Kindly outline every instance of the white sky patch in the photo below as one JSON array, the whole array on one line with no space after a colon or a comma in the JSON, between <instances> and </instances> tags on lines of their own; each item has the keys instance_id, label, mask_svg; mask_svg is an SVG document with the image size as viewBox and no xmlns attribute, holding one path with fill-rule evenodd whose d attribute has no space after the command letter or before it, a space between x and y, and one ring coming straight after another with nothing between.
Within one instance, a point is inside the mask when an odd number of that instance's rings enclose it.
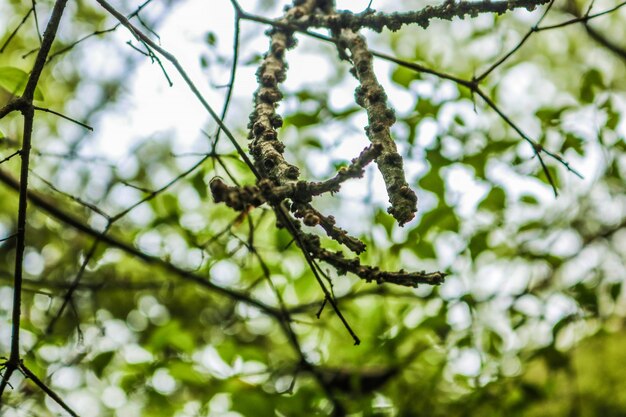
<instances>
[{"instance_id":1,"label":"white sky patch","mask_svg":"<svg viewBox=\"0 0 626 417\"><path fill-rule=\"evenodd\" d=\"M82 379L82 375L78 368L74 367L64 367L59 369L52 374L52 384L54 387L66 390L71 390L75 389L81 385Z\"/></svg>"},{"instance_id":2,"label":"white sky patch","mask_svg":"<svg viewBox=\"0 0 626 417\"><path fill-rule=\"evenodd\" d=\"M167 395L172 393L176 390L177 386L177 382L169 373L168 369L164 368L160 368L155 371L151 379L151 384L155 390L164 395Z\"/></svg>"},{"instance_id":3,"label":"white sky patch","mask_svg":"<svg viewBox=\"0 0 626 417\"><path fill-rule=\"evenodd\" d=\"M215 348L211 346L207 346L199 352L193 354L193 359L207 371L218 378L225 378L231 375L232 371L231 367L227 363L223 361L221 357Z\"/></svg>"},{"instance_id":4,"label":"white sky patch","mask_svg":"<svg viewBox=\"0 0 626 417\"><path fill-rule=\"evenodd\" d=\"M450 362L450 367L453 372L468 376L478 376L481 368L481 360L479 352L475 349L471 348L468 348L459 350L457 356Z\"/></svg>"}]
</instances>

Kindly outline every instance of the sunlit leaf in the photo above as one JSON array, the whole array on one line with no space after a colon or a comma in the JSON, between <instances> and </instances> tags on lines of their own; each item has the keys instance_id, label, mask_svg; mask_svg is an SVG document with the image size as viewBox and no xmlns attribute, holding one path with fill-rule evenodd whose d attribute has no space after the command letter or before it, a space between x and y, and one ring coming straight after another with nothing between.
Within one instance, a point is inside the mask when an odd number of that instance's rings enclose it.
<instances>
[{"instance_id":1,"label":"sunlit leaf","mask_svg":"<svg viewBox=\"0 0 626 417\"><path fill-rule=\"evenodd\" d=\"M0 88L1 88L12 94L17 95L21 94L26 86L29 76L27 73L16 67L0 67ZM39 87L35 87L34 98L35 100L44 101L44 96Z\"/></svg>"}]
</instances>

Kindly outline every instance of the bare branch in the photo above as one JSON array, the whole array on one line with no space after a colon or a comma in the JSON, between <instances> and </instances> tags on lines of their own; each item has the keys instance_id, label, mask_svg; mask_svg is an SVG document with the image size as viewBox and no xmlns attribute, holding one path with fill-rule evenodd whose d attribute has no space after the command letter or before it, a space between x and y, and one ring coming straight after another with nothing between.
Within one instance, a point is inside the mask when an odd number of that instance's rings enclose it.
<instances>
[{"instance_id":1,"label":"bare branch","mask_svg":"<svg viewBox=\"0 0 626 417\"><path fill-rule=\"evenodd\" d=\"M467 16L474 17L480 14L489 13L502 14L513 9L522 8L532 11L538 6L546 3L550 0L522 0L492 1L488 0L478 1L461 1L447 0L438 6L427 6L419 11L387 13L380 12L374 13L368 8L364 12L357 14L347 11L341 11L332 15L312 15L307 23L313 27L327 28L332 30L349 29L356 31L362 28L368 28L380 33L385 28L397 32L403 25L416 24L425 29L429 26L431 19L451 20L456 17L463 19Z\"/></svg>"}]
</instances>

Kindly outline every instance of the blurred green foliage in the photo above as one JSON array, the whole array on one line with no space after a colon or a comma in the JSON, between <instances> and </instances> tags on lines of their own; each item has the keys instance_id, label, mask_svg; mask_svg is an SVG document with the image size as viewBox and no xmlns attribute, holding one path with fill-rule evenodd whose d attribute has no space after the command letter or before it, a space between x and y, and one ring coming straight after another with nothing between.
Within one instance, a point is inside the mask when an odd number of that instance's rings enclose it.
<instances>
[{"instance_id":1,"label":"blurred green foliage","mask_svg":"<svg viewBox=\"0 0 626 417\"><path fill-rule=\"evenodd\" d=\"M330 415L330 393L354 416L626 416L625 356L626 276L626 145L624 139L626 57L598 43L580 23L536 34L481 84L485 92L540 145L561 156L585 175L581 181L556 160L544 157L561 194L555 199L532 148L478 97L459 84L390 64L379 73L392 105L408 95L412 102L398 111L394 133L419 200L418 218L401 229L388 214L372 168L361 181L362 193L350 181L338 195L323 198L319 205L368 245L361 261L389 270L444 270L451 273L442 287L409 289L365 283L352 276L338 276L325 265L341 310L363 343L356 347L328 305L321 312L323 296L299 249L265 206L242 215L211 201L207 184L215 175L249 185L254 179L223 138L213 150L216 124L211 121L188 150L173 130L147 134L131 131L136 140L118 158L118 143L100 148L83 130L51 115L37 113L30 187L85 224L100 231L107 221L84 202L114 216L159 189L209 152L216 152L193 172L115 222L109 234L144 253L277 308L284 301L304 356L314 365L318 380L305 368L278 321L261 310L182 278L180 273L99 242L63 315L50 327L94 240L31 203L29 207L22 326L23 360L82 416L269 416ZM129 36L119 29L86 40L49 60L38 88L41 105L104 129L132 107L146 105L132 82L156 67L140 65L150 60L123 43ZM333 90L352 94L354 82L328 46L310 43L335 69L330 83L285 88L283 137L289 160L302 168L305 179L322 180L358 154L341 147L364 139L362 111L353 104L338 106L331 96ZM505 54L539 18L542 10L433 23L427 31L410 27L376 37L394 55L468 80ZM0 55L0 106L19 92L39 39L31 17ZM90 33L113 27L114 21L90 2L78 1L68 9L52 51L59 52ZM57 407L39 390L17 374L2 399L6 416L57 415ZM0 355L8 355L15 241L0 240ZM216 48L231 41L217 29L207 26L202 46L211 51L198 67L228 74L231 56L220 57ZM15 234L17 192L0 183L0 239ZM4 1L0 5L0 42L5 42L30 8L30 2ZM0 121L0 161L19 149L21 118L14 114ZM588 22L615 43L624 39L624 8ZM252 90L236 95L227 124L244 140ZM586 10L587 2L557 0L543 24L554 24L573 18L572 10ZM142 15L157 33L180 6L164 2ZM241 72L253 73L260 50L242 46ZM41 29L53 2L40 0L37 4ZM17 176L19 156L1 164L1 171ZM106 52L110 71L91 63ZM263 28L249 26L250 36L261 36ZM611 6L597 1L593 11ZM128 13L140 4L123 5Z\"/></svg>"}]
</instances>

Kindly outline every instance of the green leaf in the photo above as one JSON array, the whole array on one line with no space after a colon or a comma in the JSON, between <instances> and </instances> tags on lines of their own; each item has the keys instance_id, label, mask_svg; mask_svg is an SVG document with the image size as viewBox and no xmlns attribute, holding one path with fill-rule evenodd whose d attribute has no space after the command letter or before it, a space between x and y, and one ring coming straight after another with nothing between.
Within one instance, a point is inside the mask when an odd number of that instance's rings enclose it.
<instances>
[{"instance_id":1,"label":"green leaf","mask_svg":"<svg viewBox=\"0 0 626 417\"><path fill-rule=\"evenodd\" d=\"M434 248L433 244L421 238L419 242L414 248L414 253L421 259L434 259L437 257Z\"/></svg>"},{"instance_id":2,"label":"green leaf","mask_svg":"<svg viewBox=\"0 0 626 417\"><path fill-rule=\"evenodd\" d=\"M615 130L620 120L620 114L614 109L613 105L612 100L607 100L599 107L607 112L607 120L605 124L605 127L611 130Z\"/></svg>"},{"instance_id":3,"label":"green leaf","mask_svg":"<svg viewBox=\"0 0 626 417\"><path fill-rule=\"evenodd\" d=\"M459 221L453 209L445 204L440 204L438 207L427 213L422 218L418 230L420 230L422 236L426 236L427 232L432 228L449 231L453 231L457 232L459 228Z\"/></svg>"},{"instance_id":4,"label":"green leaf","mask_svg":"<svg viewBox=\"0 0 626 417\"><path fill-rule=\"evenodd\" d=\"M408 87L413 80L417 79L416 75L420 74L404 67L398 66L393 72L391 78L395 83L404 87Z\"/></svg>"},{"instance_id":5,"label":"green leaf","mask_svg":"<svg viewBox=\"0 0 626 417\"><path fill-rule=\"evenodd\" d=\"M442 198L445 191L445 187L444 182L440 175L438 170L432 168L426 175L419 180L419 186L423 189L432 192L440 198Z\"/></svg>"},{"instance_id":6,"label":"green leaf","mask_svg":"<svg viewBox=\"0 0 626 417\"><path fill-rule=\"evenodd\" d=\"M618 282L611 284L609 287L609 292L611 297L613 301L617 301L621 293L622 286L622 282Z\"/></svg>"},{"instance_id":7,"label":"green leaf","mask_svg":"<svg viewBox=\"0 0 626 417\"><path fill-rule=\"evenodd\" d=\"M317 149L323 149L323 147L318 138L312 137L307 137L302 140L304 145Z\"/></svg>"},{"instance_id":8,"label":"green leaf","mask_svg":"<svg viewBox=\"0 0 626 417\"><path fill-rule=\"evenodd\" d=\"M285 117L284 121L286 124L290 124L298 128L304 127L317 124L320 122L319 113L307 114L309 113L298 113Z\"/></svg>"},{"instance_id":9,"label":"green leaf","mask_svg":"<svg viewBox=\"0 0 626 417\"><path fill-rule=\"evenodd\" d=\"M395 222L391 216L382 210L377 210L375 215L374 222L383 226L386 232L388 237L391 237L393 229Z\"/></svg>"},{"instance_id":10,"label":"green leaf","mask_svg":"<svg viewBox=\"0 0 626 417\"><path fill-rule=\"evenodd\" d=\"M570 148L575 150L578 154L583 155L583 139L571 133L567 133L564 142L562 146L562 151L565 151Z\"/></svg>"},{"instance_id":11,"label":"green leaf","mask_svg":"<svg viewBox=\"0 0 626 417\"><path fill-rule=\"evenodd\" d=\"M440 110L441 105L436 105L432 103L432 101L426 98L419 98L416 104L415 109L419 114L419 115L423 117L428 116L432 116L436 118L439 110Z\"/></svg>"},{"instance_id":12,"label":"green leaf","mask_svg":"<svg viewBox=\"0 0 626 417\"><path fill-rule=\"evenodd\" d=\"M554 184L553 185L558 189L560 188L560 184L559 179L558 172L556 168L552 166L547 166L547 170ZM539 172L538 177L541 181L552 186L548 177L545 171L542 166L538 167Z\"/></svg>"},{"instance_id":13,"label":"green leaf","mask_svg":"<svg viewBox=\"0 0 626 417\"><path fill-rule=\"evenodd\" d=\"M557 322L554 326L552 330L553 337L556 338L559 332L570 324L574 322L579 319L579 318L578 314L568 314Z\"/></svg>"},{"instance_id":14,"label":"green leaf","mask_svg":"<svg viewBox=\"0 0 626 417\"><path fill-rule=\"evenodd\" d=\"M200 171L200 172L192 177L192 181L191 182L193 187L198 194L203 200L206 199L206 198L208 194L207 190L207 186L204 180L204 172Z\"/></svg>"},{"instance_id":15,"label":"green leaf","mask_svg":"<svg viewBox=\"0 0 626 417\"><path fill-rule=\"evenodd\" d=\"M568 355L556 349L553 345L550 345L537 351L537 356L544 358L548 364L551 370L556 370L568 367L571 361Z\"/></svg>"},{"instance_id":16,"label":"green leaf","mask_svg":"<svg viewBox=\"0 0 626 417\"><path fill-rule=\"evenodd\" d=\"M183 382L187 383L191 385L202 386L206 386L208 378L200 373L194 368L192 364L185 362L181 362L177 361L172 363L168 366L168 370L171 376L176 379Z\"/></svg>"},{"instance_id":17,"label":"green leaf","mask_svg":"<svg viewBox=\"0 0 626 417\"><path fill-rule=\"evenodd\" d=\"M263 391L242 390L238 390L232 392L232 409L246 416L267 416L274 415L274 407L271 401Z\"/></svg>"},{"instance_id":18,"label":"green leaf","mask_svg":"<svg viewBox=\"0 0 626 417\"><path fill-rule=\"evenodd\" d=\"M208 32L206 35L205 41L210 45L213 46L216 44L217 38L214 32Z\"/></svg>"},{"instance_id":19,"label":"green leaf","mask_svg":"<svg viewBox=\"0 0 626 417\"><path fill-rule=\"evenodd\" d=\"M105 352L95 357L91 362L91 368L94 372L98 378L101 378L104 370L111 361L115 353L114 351L108 351L110 352Z\"/></svg>"},{"instance_id":20,"label":"green leaf","mask_svg":"<svg viewBox=\"0 0 626 417\"><path fill-rule=\"evenodd\" d=\"M603 87L604 85L601 73L596 69L592 69L584 73L580 90L580 97L583 102L587 103L591 103L595 96L595 90Z\"/></svg>"},{"instance_id":21,"label":"green leaf","mask_svg":"<svg viewBox=\"0 0 626 417\"><path fill-rule=\"evenodd\" d=\"M361 109L360 108L356 106L352 106L338 112L331 112L332 115L335 120L339 120L344 119L357 112Z\"/></svg>"},{"instance_id":22,"label":"green leaf","mask_svg":"<svg viewBox=\"0 0 626 417\"><path fill-rule=\"evenodd\" d=\"M25 87L28 81L29 75L25 72L18 68L12 67L0 67L0 87L11 94L16 95L22 94ZM39 87L35 87L34 98L36 100L43 101L44 97Z\"/></svg>"},{"instance_id":23,"label":"green leaf","mask_svg":"<svg viewBox=\"0 0 626 417\"><path fill-rule=\"evenodd\" d=\"M563 112L571 108L570 106L563 106L565 107L555 108L543 107L536 111L535 115L542 121L544 125L556 125L560 119Z\"/></svg>"},{"instance_id":24,"label":"green leaf","mask_svg":"<svg viewBox=\"0 0 626 417\"><path fill-rule=\"evenodd\" d=\"M191 333L184 329L182 329L178 321L171 321L163 327L157 329L151 336L148 342L150 349L155 352L159 352L163 351L163 348L168 347L187 353L191 353L195 347L195 342Z\"/></svg>"},{"instance_id":25,"label":"green leaf","mask_svg":"<svg viewBox=\"0 0 626 417\"><path fill-rule=\"evenodd\" d=\"M503 189L497 186L492 188L492 189L484 200L479 204L478 209L485 209L491 211L499 211L503 209L505 205L506 199L506 195Z\"/></svg>"},{"instance_id":26,"label":"green leaf","mask_svg":"<svg viewBox=\"0 0 626 417\"><path fill-rule=\"evenodd\" d=\"M474 259L481 253L488 249L488 241L489 231L480 231L473 236L470 240L468 247L471 253L472 258Z\"/></svg>"},{"instance_id":27,"label":"green leaf","mask_svg":"<svg viewBox=\"0 0 626 417\"><path fill-rule=\"evenodd\" d=\"M539 201L534 196L530 195L523 195L520 200L520 201L528 204L537 205L539 204Z\"/></svg>"}]
</instances>

